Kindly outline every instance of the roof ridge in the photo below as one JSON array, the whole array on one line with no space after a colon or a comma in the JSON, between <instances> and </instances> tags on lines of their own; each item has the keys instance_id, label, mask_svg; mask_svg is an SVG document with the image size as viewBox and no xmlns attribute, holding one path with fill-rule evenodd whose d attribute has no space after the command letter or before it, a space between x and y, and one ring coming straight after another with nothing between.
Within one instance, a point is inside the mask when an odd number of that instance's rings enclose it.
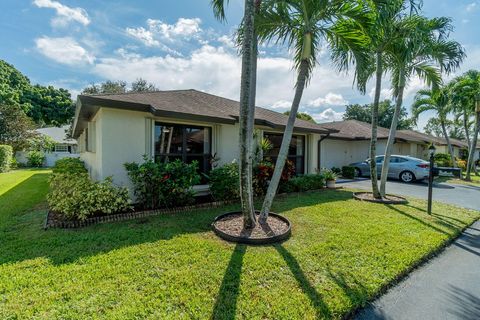
<instances>
[{"instance_id":1,"label":"roof ridge","mask_svg":"<svg viewBox=\"0 0 480 320\"><path fill-rule=\"evenodd\" d=\"M194 89L177 89L175 90L164 90L144 91L132 91L126 92L112 93L108 93L88 94L80 94L77 96L86 96L95 97L102 96L123 95L144 94L162 93L175 92L185 92L189 91L202 92Z\"/></svg>"}]
</instances>

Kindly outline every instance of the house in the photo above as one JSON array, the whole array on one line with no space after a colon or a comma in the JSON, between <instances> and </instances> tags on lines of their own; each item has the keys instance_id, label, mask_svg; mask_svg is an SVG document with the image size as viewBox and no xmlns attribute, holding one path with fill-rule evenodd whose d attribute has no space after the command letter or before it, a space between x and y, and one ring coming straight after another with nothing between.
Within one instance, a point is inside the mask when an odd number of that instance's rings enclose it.
<instances>
[{"instance_id":1,"label":"house","mask_svg":"<svg viewBox=\"0 0 480 320\"><path fill-rule=\"evenodd\" d=\"M213 158L219 166L238 159L239 102L195 90L176 90L152 92L78 96L76 112L73 128L73 137L77 139L81 158L85 163L93 179L103 179L111 175L115 184L129 186L130 182L123 164L130 162L141 162L144 155L159 161L178 159L188 162L198 160L200 172L207 173L211 168ZM297 118L288 157L294 163L297 174L313 173L319 171L318 152L319 142L323 137L338 131ZM257 107L255 111L255 128L258 132L257 137L267 137L272 143L273 147L269 154L274 160L278 153L288 116L266 109Z\"/></svg>"},{"instance_id":2,"label":"house","mask_svg":"<svg viewBox=\"0 0 480 320\"><path fill-rule=\"evenodd\" d=\"M47 136L51 138L55 143L52 149L45 152L45 166L50 167L54 166L55 162L60 159L68 157L79 157L77 150L77 140L67 137L67 132L71 126L67 126L57 127L51 127L36 129L35 131L39 134ZM27 163L27 159L28 151L22 151L16 153L16 158L19 163Z\"/></svg>"}]
</instances>

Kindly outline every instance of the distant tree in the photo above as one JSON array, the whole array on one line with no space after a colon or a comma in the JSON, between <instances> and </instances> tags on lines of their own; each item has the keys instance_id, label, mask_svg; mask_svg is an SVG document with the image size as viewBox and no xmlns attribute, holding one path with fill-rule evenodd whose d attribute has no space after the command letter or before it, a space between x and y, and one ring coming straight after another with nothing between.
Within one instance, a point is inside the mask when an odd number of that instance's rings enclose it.
<instances>
[{"instance_id":1,"label":"distant tree","mask_svg":"<svg viewBox=\"0 0 480 320\"><path fill-rule=\"evenodd\" d=\"M356 120L368 123L371 123L372 108L372 104L361 105L359 104L354 104L350 105L347 105L345 113L342 118L345 120ZM393 119L395 108L394 104L389 100L385 100L379 103L378 118L378 125L385 128L390 128ZM403 108L402 106L398 123L398 130L413 129L413 121L409 118L407 110L404 106Z\"/></svg>"},{"instance_id":2,"label":"distant tree","mask_svg":"<svg viewBox=\"0 0 480 320\"><path fill-rule=\"evenodd\" d=\"M447 119L445 122L446 127L450 138L461 140L465 140L466 138L464 130L460 121L454 121ZM424 128L425 133L439 137L444 137L444 136L440 121L438 118L430 118Z\"/></svg>"},{"instance_id":3,"label":"distant tree","mask_svg":"<svg viewBox=\"0 0 480 320\"><path fill-rule=\"evenodd\" d=\"M34 128L34 123L25 113L19 105L12 105L0 104L0 144L6 144L11 146L15 151L19 151L27 147L28 147L29 141L37 135L32 131Z\"/></svg>"},{"instance_id":4,"label":"distant tree","mask_svg":"<svg viewBox=\"0 0 480 320\"><path fill-rule=\"evenodd\" d=\"M158 91L158 88L152 83L148 83L145 79L139 78L136 81L132 82L130 91L133 92L147 92Z\"/></svg>"},{"instance_id":5,"label":"distant tree","mask_svg":"<svg viewBox=\"0 0 480 320\"><path fill-rule=\"evenodd\" d=\"M64 89L57 89L51 86L32 85L29 79L25 76L13 66L0 59L0 103L9 106L19 106L22 111L35 122L37 126L54 125L62 125L67 123L73 118L74 112L74 106L69 92Z\"/></svg>"},{"instance_id":6,"label":"distant tree","mask_svg":"<svg viewBox=\"0 0 480 320\"><path fill-rule=\"evenodd\" d=\"M123 81L116 81L108 80L104 82L99 84L93 84L83 89L82 94L90 95L93 94L113 94L126 93L127 91L127 82Z\"/></svg>"},{"instance_id":7,"label":"distant tree","mask_svg":"<svg viewBox=\"0 0 480 320\"><path fill-rule=\"evenodd\" d=\"M316 123L316 122L310 114L301 112L299 112L296 114L296 118L307 121L314 123ZM288 116L290 115L290 111L287 111L283 114Z\"/></svg>"}]
</instances>

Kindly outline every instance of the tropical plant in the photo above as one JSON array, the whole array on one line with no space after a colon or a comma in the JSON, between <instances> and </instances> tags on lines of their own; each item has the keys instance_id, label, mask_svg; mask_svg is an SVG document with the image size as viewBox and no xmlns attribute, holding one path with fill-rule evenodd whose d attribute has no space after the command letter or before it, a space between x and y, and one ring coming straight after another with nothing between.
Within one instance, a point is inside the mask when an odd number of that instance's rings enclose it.
<instances>
[{"instance_id":1,"label":"tropical plant","mask_svg":"<svg viewBox=\"0 0 480 320\"><path fill-rule=\"evenodd\" d=\"M368 60L364 51L367 40L363 33L356 28L357 20L365 19L365 7L357 1L347 1L331 0L327 1L305 0L285 0L270 2L263 8L256 22L256 29L259 41L264 42L274 42L282 44L288 44L294 52L295 69L298 73L295 88L295 93L275 167L274 173L271 180L261 209L260 222L266 221L274 198L280 182L293 132L295 120L304 90L315 66L317 54L322 44L326 44L332 51L333 61L340 70L346 70L352 61L362 65Z\"/></svg>"},{"instance_id":2,"label":"tropical plant","mask_svg":"<svg viewBox=\"0 0 480 320\"><path fill-rule=\"evenodd\" d=\"M36 150L32 150L27 153L27 166L32 167L36 167L38 168L43 166L46 157L44 152L42 151Z\"/></svg>"},{"instance_id":3,"label":"tropical plant","mask_svg":"<svg viewBox=\"0 0 480 320\"><path fill-rule=\"evenodd\" d=\"M427 111L434 111L438 117L435 117L439 120L443 135L446 140L449 152L453 166L456 167L454 152L446 126L448 121L447 117L451 110L450 97L450 89L446 86L442 86L435 90L421 90L417 92L412 107L412 113L415 123L418 119L419 115Z\"/></svg>"},{"instance_id":4,"label":"tropical plant","mask_svg":"<svg viewBox=\"0 0 480 320\"><path fill-rule=\"evenodd\" d=\"M469 146L469 154L466 169L466 175L465 179L470 182L471 178L471 171L474 164L474 156L477 145L479 130L480 132L480 71L470 70L464 74L464 75L457 79L453 89L456 93L456 98L461 100L464 104L463 108L464 116L464 121L468 122L469 113L475 115L475 120L474 133ZM468 132L468 128L466 128L466 132Z\"/></svg>"},{"instance_id":5,"label":"tropical plant","mask_svg":"<svg viewBox=\"0 0 480 320\"><path fill-rule=\"evenodd\" d=\"M323 169L320 171L320 175L322 175L326 181L334 181L336 180L338 176L333 170L327 169Z\"/></svg>"},{"instance_id":6,"label":"tropical plant","mask_svg":"<svg viewBox=\"0 0 480 320\"><path fill-rule=\"evenodd\" d=\"M392 44L387 56L389 64L392 70L392 85L396 102L395 115L389 133L381 175L380 192L382 196L385 196L386 190L386 183L388 174L390 159L396 134L399 113L401 109L405 87L409 79L416 75L434 89L438 88L441 83L441 71L447 74L451 72L457 68L463 60L465 55L464 50L458 42L448 40L449 34L453 27L450 19L444 17L429 19L419 15L414 14L409 16L402 18L402 22L405 27L406 33L400 38L395 40Z\"/></svg>"},{"instance_id":7,"label":"tropical plant","mask_svg":"<svg viewBox=\"0 0 480 320\"><path fill-rule=\"evenodd\" d=\"M124 165L133 185L137 202L143 207L147 209L156 209L162 207L171 207L184 206L193 203L195 193L192 187L200 182L200 176L197 172L199 163L195 161L190 164L186 164L178 159L172 162L155 162L144 155L144 162L140 164L136 163L127 163Z\"/></svg>"},{"instance_id":8,"label":"tropical plant","mask_svg":"<svg viewBox=\"0 0 480 320\"><path fill-rule=\"evenodd\" d=\"M257 38L255 30L255 20L260 10L261 0L245 0L243 21L239 33L239 37L241 45L242 61L242 67L240 91L239 132L239 175L240 187L241 209L244 219L244 228L253 228L256 224L255 213L253 199L253 153L254 149L253 142L256 87L257 47ZM225 20L225 6L229 0L212 0L211 3L216 17L220 20Z\"/></svg>"}]
</instances>

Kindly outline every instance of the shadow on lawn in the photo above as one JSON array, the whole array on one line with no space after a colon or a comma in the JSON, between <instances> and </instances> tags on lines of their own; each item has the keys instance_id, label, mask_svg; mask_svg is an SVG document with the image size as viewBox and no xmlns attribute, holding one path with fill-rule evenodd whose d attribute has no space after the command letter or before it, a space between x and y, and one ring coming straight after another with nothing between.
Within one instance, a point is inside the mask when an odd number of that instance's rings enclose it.
<instances>
[{"instance_id":1,"label":"shadow on lawn","mask_svg":"<svg viewBox=\"0 0 480 320\"><path fill-rule=\"evenodd\" d=\"M33 210L38 203L30 204L19 213L12 213L8 219L0 219L0 229L2 248L0 252L0 264L44 257L48 259L54 264L70 263L80 258L92 256L125 247L162 240L168 240L181 235L207 232L211 231L211 224L214 218L224 212L238 210L238 205L230 205L222 208L206 209L195 211L106 224L101 224L74 230L51 229L46 231L42 229L46 213L45 210ZM321 203L351 199L351 192L339 191L322 191L320 192L278 197L274 205L274 211L283 212L295 208L311 206ZM28 198L32 190L32 183L38 179L36 174L4 193L0 198L0 204L17 199ZM44 201L46 190L44 192L40 202Z\"/></svg>"}]
</instances>

